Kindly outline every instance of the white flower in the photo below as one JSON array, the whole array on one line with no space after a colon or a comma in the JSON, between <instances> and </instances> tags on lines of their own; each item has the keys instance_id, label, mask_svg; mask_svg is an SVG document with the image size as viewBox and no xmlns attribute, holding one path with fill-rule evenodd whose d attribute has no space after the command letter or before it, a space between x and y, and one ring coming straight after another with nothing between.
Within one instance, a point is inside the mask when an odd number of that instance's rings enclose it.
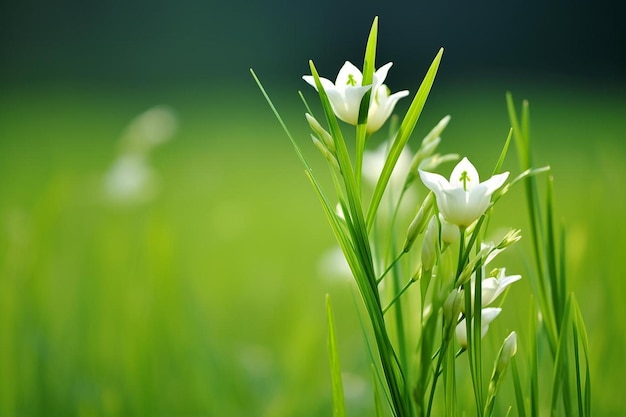
<instances>
[{"instance_id":1,"label":"white flower","mask_svg":"<svg viewBox=\"0 0 626 417\"><path fill-rule=\"evenodd\" d=\"M372 133L380 129L391 114L399 99L408 96L409 92L408 90L403 90L390 95L390 88L383 84L376 88L373 99L370 103L368 114L367 127L367 132Z\"/></svg>"},{"instance_id":2,"label":"white flower","mask_svg":"<svg viewBox=\"0 0 626 417\"><path fill-rule=\"evenodd\" d=\"M130 124L121 140L122 149L124 153L146 154L156 147L171 139L176 133L178 123L174 111L167 106L159 105L148 110L136 117Z\"/></svg>"},{"instance_id":3,"label":"white flower","mask_svg":"<svg viewBox=\"0 0 626 417\"><path fill-rule=\"evenodd\" d=\"M485 308L481 310L481 339L485 336L489 328L490 323L500 314L502 308ZM465 318L457 324L455 332L458 343L464 348L467 348L467 333L466 322Z\"/></svg>"},{"instance_id":4,"label":"white flower","mask_svg":"<svg viewBox=\"0 0 626 417\"><path fill-rule=\"evenodd\" d=\"M374 73L372 85L362 85L363 76L360 70L347 60L340 70L334 83L327 79L320 77L320 81L329 99L333 111L338 118L349 124L357 125L361 101L368 90L373 89L373 96L370 100L370 106L368 112L368 120L367 131L371 133L379 129L390 115L397 101L408 94L408 91L403 91L390 95L387 87L383 83L392 64L391 62L384 65ZM317 90L314 77L307 75L302 78Z\"/></svg>"},{"instance_id":5,"label":"white flower","mask_svg":"<svg viewBox=\"0 0 626 417\"><path fill-rule=\"evenodd\" d=\"M150 200L156 193L157 180L155 172L151 168L144 157L140 155L124 154L117 159L103 178L105 195L111 201L117 203L135 203Z\"/></svg>"},{"instance_id":6,"label":"white flower","mask_svg":"<svg viewBox=\"0 0 626 417\"><path fill-rule=\"evenodd\" d=\"M505 268L498 269L498 277L491 277L483 279L481 285L481 306L485 306L490 304L511 284L521 279L521 275L516 275L506 276ZM472 289L474 284L472 283Z\"/></svg>"},{"instance_id":7,"label":"white flower","mask_svg":"<svg viewBox=\"0 0 626 417\"><path fill-rule=\"evenodd\" d=\"M435 193L439 209L448 222L455 224L461 227L466 227L470 225L483 214L489 205L491 195L502 186L508 177L508 172L496 175L481 183L476 169L467 158L463 158L453 170L449 182L441 175L420 170L419 171L422 180L427 187Z\"/></svg>"}]
</instances>

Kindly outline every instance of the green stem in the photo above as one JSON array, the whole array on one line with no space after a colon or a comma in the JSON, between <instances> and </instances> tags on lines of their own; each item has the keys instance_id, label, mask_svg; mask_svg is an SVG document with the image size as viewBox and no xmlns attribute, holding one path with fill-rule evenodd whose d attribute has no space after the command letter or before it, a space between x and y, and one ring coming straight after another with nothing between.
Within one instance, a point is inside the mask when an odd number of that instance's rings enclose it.
<instances>
[{"instance_id":1,"label":"green stem","mask_svg":"<svg viewBox=\"0 0 626 417\"><path fill-rule=\"evenodd\" d=\"M415 279L411 278L405 285L394 297L390 302L382 311L383 315L391 308L394 304L409 288L415 281Z\"/></svg>"},{"instance_id":2,"label":"green stem","mask_svg":"<svg viewBox=\"0 0 626 417\"><path fill-rule=\"evenodd\" d=\"M395 265L407 252L403 251L394 259L377 280L377 284L380 284L384 278Z\"/></svg>"}]
</instances>

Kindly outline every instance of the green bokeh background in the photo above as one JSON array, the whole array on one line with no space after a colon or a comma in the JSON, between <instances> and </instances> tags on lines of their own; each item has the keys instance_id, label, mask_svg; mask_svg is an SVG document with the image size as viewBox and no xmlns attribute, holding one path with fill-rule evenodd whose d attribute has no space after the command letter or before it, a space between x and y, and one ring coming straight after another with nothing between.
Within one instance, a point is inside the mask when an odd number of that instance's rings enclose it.
<instances>
[{"instance_id":1,"label":"green bokeh background","mask_svg":"<svg viewBox=\"0 0 626 417\"><path fill-rule=\"evenodd\" d=\"M503 93L510 89L518 100L529 99L537 165L550 164L555 178L557 215L567 226L569 283L578 296L589 330L595 416L619 415L624 405L621 386L626 338L624 330L624 242L626 202L622 184L626 160L623 125L626 108L623 56L616 53L625 38L615 19L620 6L593 7L581 4L564 9L535 6L523 11L494 5L490 8L415 6L409 8L340 4L229 4L110 3L93 9L69 1L60 5L3 3L0 114L0 416L42 415L319 416L331 414L324 293L333 295L340 349L350 388L346 397L353 415L372 415L367 393L371 389L366 355L349 282L329 279L320 271L319 258L335 244L318 202L291 147L247 72L253 66L316 167L323 168L321 159L311 145L296 90L301 89L313 101L313 91L299 79L307 70L306 59L315 58L323 75L332 78L346 58L359 63L372 16L381 15L379 64L394 60L389 82L393 91L406 88L414 92L439 46L446 47L441 71L410 145L415 149L421 138L443 115L452 114L441 150L466 155L485 173L493 166L509 128ZM174 109L180 128L172 141L155 150L150 160L159 176L159 194L149 203L122 206L107 204L101 193L103 176L117 155L119 138L134 116L161 102ZM502 336L507 328L526 328L528 282L519 283L507 304L510 322L492 330ZM501 204L499 224L526 227L520 189ZM524 239L507 259L510 271L524 274L531 239ZM510 154L505 167L516 173L515 154Z\"/></svg>"}]
</instances>

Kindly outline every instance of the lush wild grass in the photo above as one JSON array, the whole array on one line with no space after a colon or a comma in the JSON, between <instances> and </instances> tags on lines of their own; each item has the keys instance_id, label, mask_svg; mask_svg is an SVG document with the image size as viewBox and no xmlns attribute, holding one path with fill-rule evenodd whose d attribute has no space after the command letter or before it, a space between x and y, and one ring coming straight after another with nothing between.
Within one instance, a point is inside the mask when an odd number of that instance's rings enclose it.
<instances>
[{"instance_id":1,"label":"lush wild grass","mask_svg":"<svg viewBox=\"0 0 626 417\"><path fill-rule=\"evenodd\" d=\"M1 96L0 107L0 415L262 415L266 416L329 415L331 398L326 342L325 292L331 292L349 409L373 416L373 404L368 403L371 375L349 283L323 279L317 260L334 243L318 203L285 137L251 84L250 91L218 108L207 105L206 94L183 91L118 96L107 92L14 92ZM530 98L536 164L551 164L555 180L556 210L568 228L568 272L589 330L594 396L594 415L617 415L622 409L620 360L626 345L622 321L625 271L623 234L626 200L620 187L626 159L620 122L626 107L619 94L609 96L579 91L528 90L515 93ZM131 118L152 105L165 101L177 111L180 127L174 140L153 152L152 162L160 177L160 192L152 202L135 206L109 205L100 194L101 177L116 156L116 141ZM509 128L503 89L460 86L453 90L438 90L436 84L413 139L421 138L441 116L450 113L453 120L444 135L443 148L494 162ZM515 330L527 332L527 299L528 281L523 279L509 297L503 323L519 323ZM499 203L508 224L525 229L526 217L521 187ZM507 255L507 271L526 274L530 241L526 234L518 249ZM305 144L308 133L298 110L285 115ZM298 100L295 96L276 101L287 108ZM512 386L507 379L502 396L512 396ZM489 333L506 334L496 321ZM505 163L510 170L516 166L513 153Z\"/></svg>"}]
</instances>

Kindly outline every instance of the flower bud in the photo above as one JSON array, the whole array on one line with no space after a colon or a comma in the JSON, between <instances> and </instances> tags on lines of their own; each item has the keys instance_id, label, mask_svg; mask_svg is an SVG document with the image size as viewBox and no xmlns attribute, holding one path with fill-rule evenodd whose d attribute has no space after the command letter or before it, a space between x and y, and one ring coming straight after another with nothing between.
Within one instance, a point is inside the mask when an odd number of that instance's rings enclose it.
<instances>
[{"instance_id":1,"label":"flower bud","mask_svg":"<svg viewBox=\"0 0 626 417\"><path fill-rule=\"evenodd\" d=\"M340 172L340 167L336 158L329 150L318 138L311 134L311 138L314 144L333 168Z\"/></svg>"},{"instance_id":2,"label":"flower bud","mask_svg":"<svg viewBox=\"0 0 626 417\"><path fill-rule=\"evenodd\" d=\"M408 252L410 248L414 242L417 236L423 232L426 226L426 222L432 206L434 200L434 196L432 192L427 195L427 196L422 203L416 215L410 224L407 233L407 235L404 246L404 252Z\"/></svg>"},{"instance_id":3,"label":"flower bud","mask_svg":"<svg viewBox=\"0 0 626 417\"><path fill-rule=\"evenodd\" d=\"M327 148L330 152L334 154L336 150L334 141L331 136L319 123L311 114L305 113L305 116L311 128L316 135L316 136Z\"/></svg>"},{"instance_id":4,"label":"flower bud","mask_svg":"<svg viewBox=\"0 0 626 417\"><path fill-rule=\"evenodd\" d=\"M498 360L498 371L502 372L508 364L511 358L516 354L517 350L517 336L515 330L506 337L501 348Z\"/></svg>"},{"instance_id":5,"label":"flower bud","mask_svg":"<svg viewBox=\"0 0 626 417\"><path fill-rule=\"evenodd\" d=\"M516 354L517 348L517 339L515 331L511 333L505 340L498 354L491 377L489 385L485 409L485 415L491 415L493 411L496 396L502 383L504 374L506 370L509 360Z\"/></svg>"},{"instance_id":6,"label":"flower bud","mask_svg":"<svg viewBox=\"0 0 626 417\"><path fill-rule=\"evenodd\" d=\"M459 289L454 289L448 296L444 302L443 307L443 311L445 322L450 325L455 324L463 307L464 301L463 291Z\"/></svg>"}]
</instances>

